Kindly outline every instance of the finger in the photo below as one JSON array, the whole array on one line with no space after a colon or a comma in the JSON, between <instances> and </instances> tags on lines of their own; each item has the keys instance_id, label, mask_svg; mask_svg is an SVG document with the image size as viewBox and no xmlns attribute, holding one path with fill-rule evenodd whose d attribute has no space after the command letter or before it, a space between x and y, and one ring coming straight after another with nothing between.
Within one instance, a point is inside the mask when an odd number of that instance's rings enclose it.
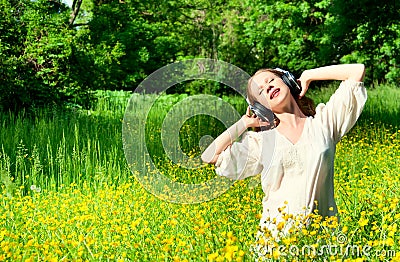
<instances>
[{"instance_id":1,"label":"finger","mask_svg":"<svg viewBox=\"0 0 400 262\"><path fill-rule=\"evenodd\" d=\"M300 79L297 79L296 81L299 86L302 87L302 83Z\"/></svg>"},{"instance_id":2,"label":"finger","mask_svg":"<svg viewBox=\"0 0 400 262\"><path fill-rule=\"evenodd\" d=\"M300 100L302 97L304 97L304 96L307 91L307 87L302 87L302 89L299 95Z\"/></svg>"},{"instance_id":3,"label":"finger","mask_svg":"<svg viewBox=\"0 0 400 262\"><path fill-rule=\"evenodd\" d=\"M299 95L299 97L300 99L305 96L306 93L309 87L309 82L308 82L303 79L304 80L300 79L297 81L300 81L300 85L302 89Z\"/></svg>"},{"instance_id":4,"label":"finger","mask_svg":"<svg viewBox=\"0 0 400 262\"><path fill-rule=\"evenodd\" d=\"M268 121L264 121L259 118L258 119L258 124L261 126L265 126L270 125L270 122Z\"/></svg>"},{"instance_id":5,"label":"finger","mask_svg":"<svg viewBox=\"0 0 400 262\"><path fill-rule=\"evenodd\" d=\"M252 115L250 113L250 106L248 106L246 110L246 115L248 116Z\"/></svg>"},{"instance_id":6,"label":"finger","mask_svg":"<svg viewBox=\"0 0 400 262\"><path fill-rule=\"evenodd\" d=\"M269 126L270 124L270 122L266 122L260 121L259 124L261 126Z\"/></svg>"}]
</instances>

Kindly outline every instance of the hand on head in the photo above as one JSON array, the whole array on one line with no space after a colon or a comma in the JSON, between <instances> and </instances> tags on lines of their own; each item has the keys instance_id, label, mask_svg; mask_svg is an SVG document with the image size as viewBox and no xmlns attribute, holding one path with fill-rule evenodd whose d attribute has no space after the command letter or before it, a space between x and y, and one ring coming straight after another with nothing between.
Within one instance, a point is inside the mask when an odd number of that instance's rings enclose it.
<instances>
[{"instance_id":1,"label":"hand on head","mask_svg":"<svg viewBox=\"0 0 400 262\"><path fill-rule=\"evenodd\" d=\"M299 95L299 99L300 99L304 96L307 91L309 87L309 85L311 81L310 79L305 76L304 71L303 73L297 81L299 85L300 85L302 89Z\"/></svg>"},{"instance_id":2,"label":"hand on head","mask_svg":"<svg viewBox=\"0 0 400 262\"><path fill-rule=\"evenodd\" d=\"M263 121L258 117L254 114L251 113L250 107L247 107L246 114L242 116L242 120L243 120L247 128L252 127L263 127L270 126L271 124L271 123L267 121Z\"/></svg>"}]
</instances>

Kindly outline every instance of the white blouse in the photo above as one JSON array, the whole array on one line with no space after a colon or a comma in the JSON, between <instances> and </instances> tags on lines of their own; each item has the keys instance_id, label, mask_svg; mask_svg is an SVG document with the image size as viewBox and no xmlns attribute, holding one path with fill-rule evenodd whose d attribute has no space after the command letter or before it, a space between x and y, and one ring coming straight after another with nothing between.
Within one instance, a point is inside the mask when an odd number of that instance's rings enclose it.
<instances>
[{"instance_id":1,"label":"white blouse","mask_svg":"<svg viewBox=\"0 0 400 262\"><path fill-rule=\"evenodd\" d=\"M282 218L282 213L277 209L284 207L284 211L288 214L299 215L308 215L316 208L321 216L330 216L338 214L334 196L334 185L333 181L334 165L334 160L336 145L340 140L353 126L361 113L367 98L367 93L363 83L347 80L341 83L339 87L326 104L318 104L315 116L307 118L300 138L295 145L276 129L260 132L246 131L239 141L232 144L219 155L216 165L216 174L237 180L247 178L261 173L261 185L265 195L262 201L263 207L263 212L260 222L261 227L268 227L266 222L275 219L279 222ZM277 226L272 226L271 231L275 230Z\"/></svg>"}]
</instances>

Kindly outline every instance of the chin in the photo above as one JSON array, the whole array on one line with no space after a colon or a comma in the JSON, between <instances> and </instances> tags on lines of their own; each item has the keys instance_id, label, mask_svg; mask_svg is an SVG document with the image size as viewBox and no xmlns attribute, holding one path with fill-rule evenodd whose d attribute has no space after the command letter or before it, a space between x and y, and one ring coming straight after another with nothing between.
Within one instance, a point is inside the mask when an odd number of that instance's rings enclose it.
<instances>
[{"instance_id":1,"label":"chin","mask_svg":"<svg viewBox=\"0 0 400 262\"><path fill-rule=\"evenodd\" d=\"M291 103L292 102L288 99L275 99L277 100L270 101L271 109L274 113L282 113L286 111L284 109L288 107ZM294 99L293 101L295 101Z\"/></svg>"}]
</instances>

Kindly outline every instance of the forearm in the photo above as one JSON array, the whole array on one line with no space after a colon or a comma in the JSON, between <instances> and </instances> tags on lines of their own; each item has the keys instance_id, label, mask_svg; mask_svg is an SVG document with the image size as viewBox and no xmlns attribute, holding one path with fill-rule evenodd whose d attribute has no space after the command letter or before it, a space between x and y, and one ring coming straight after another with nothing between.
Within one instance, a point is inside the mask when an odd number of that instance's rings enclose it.
<instances>
[{"instance_id":1,"label":"forearm","mask_svg":"<svg viewBox=\"0 0 400 262\"><path fill-rule=\"evenodd\" d=\"M204 162L210 163L214 163L217 161L219 154L235 141L235 140L247 130L246 122L242 118L230 127L215 139L207 148L202 154L201 157Z\"/></svg>"},{"instance_id":2,"label":"forearm","mask_svg":"<svg viewBox=\"0 0 400 262\"><path fill-rule=\"evenodd\" d=\"M350 79L355 81L362 82L364 77L365 69L364 64L343 64L339 65L334 65L322 67L317 68L303 71L304 77L308 79L309 82L316 80L348 80Z\"/></svg>"}]
</instances>

